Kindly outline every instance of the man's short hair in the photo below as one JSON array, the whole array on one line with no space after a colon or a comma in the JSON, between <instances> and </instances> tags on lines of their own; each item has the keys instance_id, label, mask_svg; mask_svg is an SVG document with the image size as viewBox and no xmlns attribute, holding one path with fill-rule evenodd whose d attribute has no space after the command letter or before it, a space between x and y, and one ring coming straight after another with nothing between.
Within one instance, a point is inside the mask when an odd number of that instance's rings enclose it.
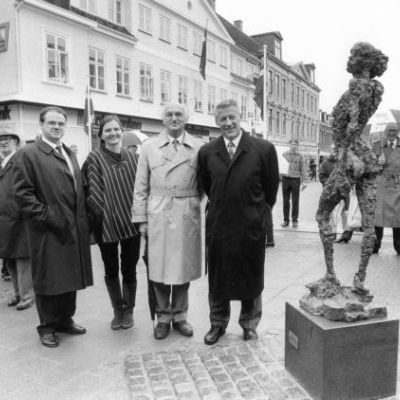
<instances>
[{"instance_id":1,"label":"man's short hair","mask_svg":"<svg viewBox=\"0 0 400 400\"><path fill-rule=\"evenodd\" d=\"M177 108L181 110L186 118L190 117L189 116L188 110L183 104L177 103L168 103L163 107L162 114L162 120L165 116L167 111L171 108Z\"/></svg>"},{"instance_id":2,"label":"man's short hair","mask_svg":"<svg viewBox=\"0 0 400 400\"><path fill-rule=\"evenodd\" d=\"M232 99L226 99L228 100L224 100L216 105L214 111L214 115L217 116L219 111L225 109L232 107L237 109L240 114L240 109L238 104L236 100Z\"/></svg>"},{"instance_id":3,"label":"man's short hair","mask_svg":"<svg viewBox=\"0 0 400 400\"><path fill-rule=\"evenodd\" d=\"M56 106L48 106L44 108L43 108L40 113L39 116L39 120L42 124L45 120L45 117L48 112L56 112L63 115L65 119L66 122L67 120L67 114L64 109L61 108Z\"/></svg>"}]
</instances>

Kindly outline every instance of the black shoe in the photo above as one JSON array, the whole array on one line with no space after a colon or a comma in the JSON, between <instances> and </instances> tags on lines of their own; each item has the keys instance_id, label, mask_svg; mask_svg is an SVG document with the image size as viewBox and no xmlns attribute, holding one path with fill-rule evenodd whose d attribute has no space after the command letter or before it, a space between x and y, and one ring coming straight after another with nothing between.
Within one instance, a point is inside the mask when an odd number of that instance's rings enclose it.
<instances>
[{"instance_id":1,"label":"black shoe","mask_svg":"<svg viewBox=\"0 0 400 400\"><path fill-rule=\"evenodd\" d=\"M288 221L284 221L281 225L281 227L288 227L289 226L289 222Z\"/></svg>"},{"instance_id":2,"label":"black shoe","mask_svg":"<svg viewBox=\"0 0 400 400\"><path fill-rule=\"evenodd\" d=\"M54 332L43 332L39 334L41 343L45 346L47 347L54 348L59 346L59 343L57 338Z\"/></svg>"},{"instance_id":3,"label":"black shoe","mask_svg":"<svg viewBox=\"0 0 400 400\"><path fill-rule=\"evenodd\" d=\"M191 325L185 320L177 322L173 322L172 325L173 329L177 330L180 334L184 336L189 337L193 336L193 329Z\"/></svg>"},{"instance_id":4,"label":"black shoe","mask_svg":"<svg viewBox=\"0 0 400 400\"><path fill-rule=\"evenodd\" d=\"M19 296L15 296L13 297L8 301L7 305L10 307L16 306L20 301L20 297Z\"/></svg>"},{"instance_id":5,"label":"black shoe","mask_svg":"<svg viewBox=\"0 0 400 400\"><path fill-rule=\"evenodd\" d=\"M75 335L81 335L86 333L86 329L83 327L78 325L74 322L71 323L71 324L64 326L58 327L57 330L59 332L68 333L66 334Z\"/></svg>"},{"instance_id":6,"label":"black shoe","mask_svg":"<svg viewBox=\"0 0 400 400\"><path fill-rule=\"evenodd\" d=\"M266 247L274 247L275 245L275 243L273 242L267 242L266 245Z\"/></svg>"},{"instance_id":7,"label":"black shoe","mask_svg":"<svg viewBox=\"0 0 400 400\"><path fill-rule=\"evenodd\" d=\"M253 340L257 340L258 339L258 335L255 329L248 328L244 328L246 329L243 329L243 337L245 341Z\"/></svg>"},{"instance_id":8,"label":"black shoe","mask_svg":"<svg viewBox=\"0 0 400 400\"><path fill-rule=\"evenodd\" d=\"M218 342L219 338L225 334L225 328L220 326L216 326L212 325L211 328L207 334L205 335L204 340L205 344L210 345L212 345Z\"/></svg>"},{"instance_id":9,"label":"black shoe","mask_svg":"<svg viewBox=\"0 0 400 400\"><path fill-rule=\"evenodd\" d=\"M293 221L292 224L293 228L297 228L298 226L298 222L297 221Z\"/></svg>"},{"instance_id":10,"label":"black shoe","mask_svg":"<svg viewBox=\"0 0 400 400\"><path fill-rule=\"evenodd\" d=\"M352 231L344 231L341 236L336 242L337 243L348 243L348 242L352 237Z\"/></svg>"},{"instance_id":11,"label":"black shoe","mask_svg":"<svg viewBox=\"0 0 400 400\"><path fill-rule=\"evenodd\" d=\"M380 249L381 243L382 242L376 241L373 248L373 252L371 253L375 254L378 254Z\"/></svg>"},{"instance_id":12,"label":"black shoe","mask_svg":"<svg viewBox=\"0 0 400 400\"><path fill-rule=\"evenodd\" d=\"M168 336L170 328L170 324L168 323L163 323L159 322L154 330L154 335L155 339L160 340L165 338Z\"/></svg>"}]
</instances>

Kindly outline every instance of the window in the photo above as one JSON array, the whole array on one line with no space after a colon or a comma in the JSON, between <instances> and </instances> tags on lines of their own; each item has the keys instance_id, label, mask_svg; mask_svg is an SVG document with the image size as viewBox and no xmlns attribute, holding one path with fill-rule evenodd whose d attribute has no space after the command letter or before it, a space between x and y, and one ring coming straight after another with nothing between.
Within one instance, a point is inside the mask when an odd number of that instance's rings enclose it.
<instances>
[{"instance_id":1,"label":"window","mask_svg":"<svg viewBox=\"0 0 400 400\"><path fill-rule=\"evenodd\" d=\"M96 12L96 4L95 0L80 0L80 8L92 14L95 14Z\"/></svg>"},{"instance_id":2,"label":"window","mask_svg":"<svg viewBox=\"0 0 400 400\"><path fill-rule=\"evenodd\" d=\"M126 95L130 95L130 64L129 59L124 58L117 55L116 60L116 71L117 93L119 94Z\"/></svg>"},{"instance_id":3,"label":"window","mask_svg":"<svg viewBox=\"0 0 400 400\"><path fill-rule=\"evenodd\" d=\"M215 42L211 40L208 39L207 42L207 59L212 62L214 62L216 61L215 46Z\"/></svg>"},{"instance_id":4,"label":"window","mask_svg":"<svg viewBox=\"0 0 400 400\"><path fill-rule=\"evenodd\" d=\"M207 106L208 113L213 113L214 111L216 100L216 90L215 86L211 85L208 85L208 108Z\"/></svg>"},{"instance_id":5,"label":"window","mask_svg":"<svg viewBox=\"0 0 400 400\"><path fill-rule=\"evenodd\" d=\"M279 75L275 75L275 95L278 100L280 97L280 77Z\"/></svg>"},{"instance_id":6,"label":"window","mask_svg":"<svg viewBox=\"0 0 400 400\"><path fill-rule=\"evenodd\" d=\"M292 119L291 124L291 139L294 139L295 137L295 123Z\"/></svg>"},{"instance_id":7,"label":"window","mask_svg":"<svg viewBox=\"0 0 400 400\"><path fill-rule=\"evenodd\" d=\"M238 100L238 94L236 92L232 92L231 94L231 98L237 102Z\"/></svg>"},{"instance_id":8,"label":"window","mask_svg":"<svg viewBox=\"0 0 400 400\"><path fill-rule=\"evenodd\" d=\"M238 75L241 76L243 75L243 64L241 59L237 57L235 57L234 60L233 68L233 72Z\"/></svg>"},{"instance_id":9,"label":"window","mask_svg":"<svg viewBox=\"0 0 400 400\"><path fill-rule=\"evenodd\" d=\"M280 132L280 112L277 111L275 117L275 129L277 134L281 133Z\"/></svg>"},{"instance_id":10,"label":"window","mask_svg":"<svg viewBox=\"0 0 400 400\"><path fill-rule=\"evenodd\" d=\"M226 47L222 46L220 46L220 65L223 67L227 67L228 63L228 52Z\"/></svg>"},{"instance_id":11,"label":"window","mask_svg":"<svg viewBox=\"0 0 400 400\"><path fill-rule=\"evenodd\" d=\"M246 121L247 119L247 97L245 96L241 96L241 115L243 120Z\"/></svg>"},{"instance_id":12,"label":"window","mask_svg":"<svg viewBox=\"0 0 400 400\"><path fill-rule=\"evenodd\" d=\"M178 75L178 102L181 104L187 105L188 103L188 78L183 76Z\"/></svg>"},{"instance_id":13,"label":"window","mask_svg":"<svg viewBox=\"0 0 400 400\"><path fill-rule=\"evenodd\" d=\"M301 94L301 108L304 109L305 105L305 91L306 90L302 89Z\"/></svg>"},{"instance_id":14,"label":"window","mask_svg":"<svg viewBox=\"0 0 400 400\"><path fill-rule=\"evenodd\" d=\"M53 81L64 83L68 83L69 78L68 59L68 54L66 42L66 39L63 37L48 33L46 35L46 53L47 75L47 79Z\"/></svg>"},{"instance_id":15,"label":"window","mask_svg":"<svg viewBox=\"0 0 400 400\"><path fill-rule=\"evenodd\" d=\"M91 88L104 91L105 89L105 69L104 52L96 49L90 48L89 51L89 64L90 86Z\"/></svg>"},{"instance_id":16,"label":"window","mask_svg":"<svg viewBox=\"0 0 400 400\"><path fill-rule=\"evenodd\" d=\"M285 104L287 100L287 80L284 78L282 78L282 100Z\"/></svg>"},{"instance_id":17,"label":"window","mask_svg":"<svg viewBox=\"0 0 400 400\"><path fill-rule=\"evenodd\" d=\"M248 63L248 76L250 76L254 75L255 71L255 65L250 63Z\"/></svg>"},{"instance_id":18,"label":"window","mask_svg":"<svg viewBox=\"0 0 400 400\"><path fill-rule=\"evenodd\" d=\"M273 75L272 71L269 70L268 73L268 92L271 96L273 93Z\"/></svg>"},{"instance_id":19,"label":"window","mask_svg":"<svg viewBox=\"0 0 400 400\"><path fill-rule=\"evenodd\" d=\"M273 128L272 129L273 125L273 110L271 109L269 109L268 127L268 131L271 132L272 132Z\"/></svg>"},{"instance_id":20,"label":"window","mask_svg":"<svg viewBox=\"0 0 400 400\"><path fill-rule=\"evenodd\" d=\"M291 100L291 105L294 109L295 103L295 88L294 83L291 83L291 96L290 94Z\"/></svg>"},{"instance_id":21,"label":"window","mask_svg":"<svg viewBox=\"0 0 400 400\"><path fill-rule=\"evenodd\" d=\"M171 95L170 97L171 89L171 73L167 71L163 70L161 70L160 75L160 88L161 100L161 104L165 104L170 102L171 100Z\"/></svg>"},{"instance_id":22,"label":"window","mask_svg":"<svg viewBox=\"0 0 400 400\"><path fill-rule=\"evenodd\" d=\"M283 114L282 123L282 137L285 138L287 137L287 115L285 114Z\"/></svg>"},{"instance_id":23,"label":"window","mask_svg":"<svg viewBox=\"0 0 400 400\"><path fill-rule=\"evenodd\" d=\"M123 17L124 19L123 10L123 0L115 0L115 16L114 20L116 24L122 25Z\"/></svg>"},{"instance_id":24,"label":"window","mask_svg":"<svg viewBox=\"0 0 400 400\"><path fill-rule=\"evenodd\" d=\"M278 57L276 58L281 59L281 42L277 40L275 40L275 57Z\"/></svg>"},{"instance_id":25,"label":"window","mask_svg":"<svg viewBox=\"0 0 400 400\"><path fill-rule=\"evenodd\" d=\"M139 30L143 31L150 34L152 33L152 13L151 9L140 4L139 7Z\"/></svg>"},{"instance_id":26,"label":"window","mask_svg":"<svg viewBox=\"0 0 400 400\"><path fill-rule=\"evenodd\" d=\"M306 95L306 108L307 112L310 112L310 96L308 92Z\"/></svg>"},{"instance_id":27,"label":"window","mask_svg":"<svg viewBox=\"0 0 400 400\"><path fill-rule=\"evenodd\" d=\"M153 101L153 83L152 68L151 66L147 64L141 63L140 66L140 99L142 100L149 101Z\"/></svg>"},{"instance_id":28,"label":"window","mask_svg":"<svg viewBox=\"0 0 400 400\"><path fill-rule=\"evenodd\" d=\"M197 111L202 111L203 107L202 100L202 82L195 80L194 81L194 110Z\"/></svg>"},{"instance_id":29,"label":"window","mask_svg":"<svg viewBox=\"0 0 400 400\"><path fill-rule=\"evenodd\" d=\"M228 100L227 99L228 97L227 90L223 89L220 89L220 101Z\"/></svg>"},{"instance_id":30,"label":"window","mask_svg":"<svg viewBox=\"0 0 400 400\"><path fill-rule=\"evenodd\" d=\"M178 24L178 47L187 50L188 48L187 42L188 34L188 30L185 26Z\"/></svg>"},{"instance_id":31,"label":"window","mask_svg":"<svg viewBox=\"0 0 400 400\"><path fill-rule=\"evenodd\" d=\"M298 85L296 88L296 107L299 107L300 105L300 88Z\"/></svg>"},{"instance_id":32,"label":"window","mask_svg":"<svg viewBox=\"0 0 400 400\"><path fill-rule=\"evenodd\" d=\"M200 56L202 52L202 49L203 37L200 33L193 31L193 53L196 55Z\"/></svg>"},{"instance_id":33,"label":"window","mask_svg":"<svg viewBox=\"0 0 400 400\"><path fill-rule=\"evenodd\" d=\"M171 22L169 18L165 16L161 15L160 16L160 33L159 37L160 39L170 43L171 41Z\"/></svg>"}]
</instances>

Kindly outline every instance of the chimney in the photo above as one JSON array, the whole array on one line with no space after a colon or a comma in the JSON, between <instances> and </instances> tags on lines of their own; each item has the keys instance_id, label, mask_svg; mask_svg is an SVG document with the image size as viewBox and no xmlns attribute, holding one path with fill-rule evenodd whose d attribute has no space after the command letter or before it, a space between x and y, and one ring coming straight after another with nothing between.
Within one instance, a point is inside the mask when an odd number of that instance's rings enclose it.
<instances>
[{"instance_id":1,"label":"chimney","mask_svg":"<svg viewBox=\"0 0 400 400\"><path fill-rule=\"evenodd\" d=\"M216 0L208 0L208 1L210 5L213 9L214 10L215 10Z\"/></svg>"},{"instance_id":2,"label":"chimney","mask_svg":"<svg viewBox=\"0 0 400 400\"><path fill-rule=\"evenodd\" d=\"M234 22L234 26L241 31L243 31L243 21L241 20L235 20Z\"/></svg>"}]
</instances>

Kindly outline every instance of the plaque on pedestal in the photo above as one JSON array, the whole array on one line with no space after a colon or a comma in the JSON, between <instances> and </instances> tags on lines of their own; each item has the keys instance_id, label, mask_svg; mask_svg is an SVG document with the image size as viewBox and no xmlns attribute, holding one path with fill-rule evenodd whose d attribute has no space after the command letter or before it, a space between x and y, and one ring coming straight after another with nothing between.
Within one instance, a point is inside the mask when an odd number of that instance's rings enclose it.
<instances>
[{"instance_id":1,"label":"plaque on pedestal","mask_svg":"<svg viewBox=\"0 0 400 400\"><path fill-rule=\"evenodd\" d=\"M304 387L315 400L372 400L385 398L396 394L399 320L381 319L362 321L350 323L329 321L322 317L314 316L307 312L286 302L285 351L285 367Z\"/></svg>"}]
</instances>

